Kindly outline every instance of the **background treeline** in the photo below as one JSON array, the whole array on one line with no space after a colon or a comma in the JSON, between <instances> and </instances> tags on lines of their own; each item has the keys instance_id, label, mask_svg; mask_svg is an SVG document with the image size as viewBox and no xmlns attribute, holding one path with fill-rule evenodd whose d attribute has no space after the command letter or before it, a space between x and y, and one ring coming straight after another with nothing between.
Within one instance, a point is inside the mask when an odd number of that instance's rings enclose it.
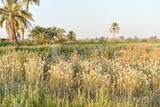
<instances>
[{"instance_id":1,"label":"background treeline","mask_svg":"<svg viewBox=\"0 0 160 107\"><path fill-rule=\"evenodd\" d=\"M149 42L153 43L152 42L156 43L160 42L160 38L159 38L156 36L151 36L148 38L140 38L137 36L131 37L127 37L127 38L123 36L115 37L114 36L109 38L110 37L101 37L81 39L76 39L76 34L75 32L71 30L67 32L66 31L65 29L57 27L48 27L36 26L34 27L28 31L27 35L27 39L21 39L21 36L17 37L19 46L31 46L40 45L49 44L47 45L54 44L66 43L73 44L91 44L114 43L126 43ZM0 46L12 46L17 45L13 42L9 42L11 41L9 39L1 38L0 38Z\"/></svg>"},{"instance_id":2,"label":"background treeline","mask_svg":"<svg viewBox=\"0 0 160 107\"><path fill-rule=\"evenodd\" d=\"M76 39L76 35L73 31L69 31L67 34L66 31L64 29L55 27L44 28L44 27L37 26L29 32L29 38L24 40L19 40L19 46L31 46L40 45L49 44L47 45L54 44L65 44L63 43L72 44L97 44L120 43L159 43L160 41L160 39L156 36L152 36L148 38L139 38L135 36L136 37L130 38L132 37L125 38L122 36L113 39L113 38L104 37L88 39ZM15 44L10 42L6 39L0 39L0 46L14 46Z\"/></svg>"},{"instance_id":3,"label":"background treeline","mask_svg":"<svg viewBox=\"0 0 160 107\"><path fill-rule=\"evenodd\" d=\"M51 44L59 43L68 42L75 42L76 40L76 34L72 30L68 32L66 32L63 28L53 27L47 27L47 28L39 26L35 26L35 27L31 29L28 33L28 38L24 40L21 40L21 38L18 38L19 44L20 45L26 45L31 46L36 45ZM0 38L0 46L15 45L14 43L9 42L9 40L8 39Z\"/></svg>"},{"instance_id":4,"label":"background treeline","mask_svg":"<svg viewBox=\"0 0 160 107\"><path fill-rule=\"evenodd\" d=\"M81 39L76 41L83 42L160 42L160 41L159 37L158 39L157 36L152 36L148 38L139 38L136 36L131 38L131 37L126 38L123 36L119 36L121 37L113 38L103 37L88 39L89 38L85 39Z\"/></svg>"}]
</instances>

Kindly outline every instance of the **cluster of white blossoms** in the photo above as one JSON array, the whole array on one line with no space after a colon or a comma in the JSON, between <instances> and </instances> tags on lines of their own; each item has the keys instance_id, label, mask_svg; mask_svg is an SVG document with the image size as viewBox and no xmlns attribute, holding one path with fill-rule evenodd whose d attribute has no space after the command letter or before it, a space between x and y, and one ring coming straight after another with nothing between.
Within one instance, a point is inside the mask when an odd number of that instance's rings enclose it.
<instances>
[{"instance_id":1,"label":"cluster of white blossoms","mask_svg":"<svg viewBox=\"0 0 160 107\"><path fill-rule=\"evenodd\" d=\"M115 85L117 90L128 92L130 92L135 91L135 90L144 88L148 89L148 87L158 89L160 89L160 84L159 80L160 75L159 70L160 72L160 59L155 59L153 60L152 58L145 61L140 59L135 61L125 62L122 61L117 58L117 59L112 60L95 58L96 59L90 60L79 60L76 62L80 67L78 72L82 72L81 76L82 76L83 81L84 85L92 87L97 86L104 86L108 87L110 85ZM52 65L51 69L49 70L52 80L54 80L59 78L63 78L66 80L71 80L74 72L74 62L70 61L61 61L57 63Z\"/></svg>"}]
</instances>

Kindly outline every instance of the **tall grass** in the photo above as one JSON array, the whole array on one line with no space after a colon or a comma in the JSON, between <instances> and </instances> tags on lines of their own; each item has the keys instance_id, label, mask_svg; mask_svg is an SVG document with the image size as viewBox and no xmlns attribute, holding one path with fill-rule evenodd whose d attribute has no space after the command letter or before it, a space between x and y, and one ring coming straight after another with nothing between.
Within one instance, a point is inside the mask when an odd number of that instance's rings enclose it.
<instances>
[{"instance_id":1,"label":"tall grass","mask_svg":"<svg viewBox=\"0 0 160 107\"><path fill-rule=\"evenodd\" d=\"M92 46L84 45L64 45L56 47L26 47L17 48L13 47L5 47L1 49L0 64L0 107L147 107L145 106L152 107L150 106L156 107L160 106L160 94L160 49L158 45L113 45L112 46L104 45L99 46L99 45ZM6 48L9 51L5 51ZM54 51L53 53L52 48Z\"/></svg>"}]
</instances>

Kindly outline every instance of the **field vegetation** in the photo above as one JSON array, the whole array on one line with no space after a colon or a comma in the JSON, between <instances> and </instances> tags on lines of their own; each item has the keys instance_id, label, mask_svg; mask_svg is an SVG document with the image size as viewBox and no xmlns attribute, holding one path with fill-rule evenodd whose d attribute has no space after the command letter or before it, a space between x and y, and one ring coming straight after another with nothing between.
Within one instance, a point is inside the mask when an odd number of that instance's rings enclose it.
<instances>
[{"instance_id":1,"label":"field vegetation","mask_svg":"<svg viewBox=\"0 0 160 107\"><path fill-rule=\"evenodd\" d=\"M16 46L2 47L0 49L0 106L3 107L152 107L156 107L160 106L160 94L160 45L156 44L114 44L110 45L106 44L96 45L90 45L88 44L84 45L80 44L74 45L64 44L66 45L61 44L61 45L36 46L28 47L30 46L14 47Z\"/></svg>"},{"instance_id":2,"label":"field vegetation","mask_svg":"<svg viewBox=\"0 0 160 107\"><path fill-rule=\"evenodd\" d=\"M117 22L113 22L108 30L112 34L112 38L103 37L88 39L76 39L76 33L72 30L66 32L65 28L54 27L56 26L45 27L37 25L33 27L32 24L34 20L32 13L30 11L30 4L40 5L40 0L1 0L0 15L0 27L5 28L8 35L7 39L5 38L0 38L0 107L160 107L160 44L160 39L155 35L149 35L152 37L146 38L139 38L140 35L132 38L124 36L117 37L117 34L120 30L120 26ZM26 35L25 31L29 33Z\"/></svg>"}]
</instances>

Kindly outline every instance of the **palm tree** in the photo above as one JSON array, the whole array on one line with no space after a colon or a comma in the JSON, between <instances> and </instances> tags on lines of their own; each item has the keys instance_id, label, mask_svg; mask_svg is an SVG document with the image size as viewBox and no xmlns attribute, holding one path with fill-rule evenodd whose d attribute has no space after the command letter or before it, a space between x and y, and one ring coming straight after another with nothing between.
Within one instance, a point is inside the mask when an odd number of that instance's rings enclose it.
<instances>
[{"instance_id":1,"label":"palm tree","mask_svg":"<svg viewBox=\"0 0 160 107\"><path fill-rule=\"evenodd\" d=\"M59 42L63 42L64 38L65 34L64 36L65 30L61 28L53 27L46 28L39 26L37 26L35 27L31 30L30 31L28 36L32 38L31 39L35 41L37 44L50 43Z\"/></svg>"},{"instance_id":2,"label":"palm tree","mask_svg":"<svg viewBox=\"0 0 160 107\"><path fill-rule=\"evenodd\" d=\"M20 2L24 2L26 5L26 9L28 12L29 8L29 4L33 4L33 3L37 5L41 4L40 3L40 0L19 0Z\"/></svg>"},{"instance_id":3,"label":"palm tree","mask_svg":"<svg viewBox=\"0 0 160 107\"><path fill-rule=\"evenodd\" d=\"M28 36L32 38L32 40L34 40L36 44L41 44L49 42L50 40L48 33L48 30L45 28L38 26L35 27L31 30L30 31L28 35Z\"/></svg>"},{"instance_id":4,"label":"palm tree","mask_svg":"<svg viewBox=\"0 0 160 107\"><path fill-rule=\"evenodd\" d=\"M67 35L67 40L70 41L75 41L76 39L76 35L73 31L69 31Z\"/></svg>"},{"instance_id":5,"label":"palm tree","mask_svg":"<svg viewBox=\"0 0 160 107\"><path fill-rule=\"evenodd\" d=\"M64 39L65 34L63 33L67 32L62 28L54 27L52 28L55 33L55 38L56 42L62 42Z\"/></svg>"},{"instance_id":6,"label":"palm tree","mask_svg":"<svg viewBox=\"0 0 160 107\"><path fill-rule=\"evenodd\" d=\"M0 27L3 27L4 22L5 23L6 29L8 33L10 42L14 42L14 43L18 44L17 36L19 35L17 35L20 31L23 35L24 32L24 29L30 28L28 27L32 25L31 24L30 21L33 20L32 15L31 13L25 10L23 10L23 6L22 4L17 1L19 0L2 0L3 4L3 7L0 8Z\"/></svg>"},{"instance_id":7,"label":"palm tree","mask_svg":"<svg viewBox=\"0 0 160 107\"><path fill-rule=\"evenodd\" d=\"M119 23L113 22L111 25L111 26L109 30L111 34L112 33L113 34L113 38L115 38L115 33L118 33L120 29L119 25L117 24Z\"/></svg>"}]
</instances>

